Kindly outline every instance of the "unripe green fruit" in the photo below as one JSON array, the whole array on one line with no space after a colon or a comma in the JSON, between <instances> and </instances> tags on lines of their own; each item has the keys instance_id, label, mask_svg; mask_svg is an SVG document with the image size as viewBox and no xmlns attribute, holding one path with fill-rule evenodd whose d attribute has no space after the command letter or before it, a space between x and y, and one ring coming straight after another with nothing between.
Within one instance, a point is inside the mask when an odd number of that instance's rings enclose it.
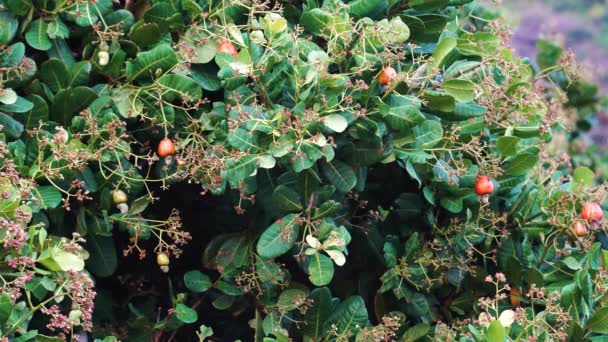
<instances>
[{"instance_id":1,"label":"unripe green fruit","mask_svg":"<svg viewBox=\"0 0 608 342\"><path fill-rule=\"evenodd\" d=\"M112 198L114 203L117 204L123 203L127 202L128 198L127 194L124 191L120 190L116 190L112 192Z\"/></svg>"},{"instance_id":2,"label":"unripe green fruit","mask_svg":"<svg viewBox=\"0 0 608 342\"><path fill-rule=\"evenodd\" d=\"M82 311L78 310L71 310L69 314L69 319L70 323L74 326L77 326L81 324L81 319L83 314Z\"/></svg>"}]
</instances>

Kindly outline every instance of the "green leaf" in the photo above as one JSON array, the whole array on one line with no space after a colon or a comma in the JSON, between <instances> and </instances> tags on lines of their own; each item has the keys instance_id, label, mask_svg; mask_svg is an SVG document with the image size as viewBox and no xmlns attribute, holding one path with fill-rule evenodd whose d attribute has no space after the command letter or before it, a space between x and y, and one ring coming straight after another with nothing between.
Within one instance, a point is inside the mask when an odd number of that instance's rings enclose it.
<instances>
[{"instance_id":1,"label":"green leaf","mask_svg":"<svg viewBox=\"0 0 608 342\"><path fill-rule=\"evenodd\" d=\"M137 56L133 62L129 61L127 62L125 71L127 79L130 82L144 78L150 78L154 75L156 75L159 69L162 74L177 64L177 58L175 53L171 47L163 44L164 45L159 45L151 50L138 53Z\"/></svg>"},{"instance_id":2,"label":"green leaf","mask_svg":"<svg viewBox=\"0 0 608 342\"><path fill-rule=\"evenodd\" d=\"M195 44L195 49L196 59L192 62L197 63L204 64L208 63L214 59L217 53L218 48L219 44L215 39L208 37L207 36L205 42L202 44Z\"/></svg>"},{"instance_id":3,"label":"green leaf","mask_svg":"<svg viewBox=\"0 0 608 342\"><path fill-rule=\"evenodd\" d=\"M276 165L276 159L271 155L263 155L259 156L259 166L262 168L267 169L271 169L275 167Z\"/></svg>"},{"instance_id":4,"label":"green leaf","mask_svg":"<svg viewBox=\"0 0 608 342\"><path fill-rule=\"evenodd\" d=\"M518 137L510 136L502 136L497 139L496 144L497 149L500 155L505 156L512 156L517 154L518 150L518 145L520 140Z\"/></svg>"},{"instance_id":5,"label":"green leaf","mask_svg":"<svg viewBox=\"0 0 608 342\"><path fill-rule=\"evenodd\" d=\"M52 45L47 32L48 28L48 23L41 19L37 19L31 23L28 30L25 34L25 39L30 46L35 49L45 51L51 49Z\"/></svg>"},{"instance_id":6,"label":"green leaf","mask_svg":"<svg viewBox=\"0 0 608 342\"><path fill-rule=\"evenodd\" d=\"M420 100L411 97L399 95L391 95L385 104L383 101L378 98L375 99L380 113L389 125L395 130L402 130L405 128L413 126L422 122L426 119L420 111Z\"/></svg>"},{"instance_id":7,"label":"green leaf","mask_svg":"<svg viewBox=\"0 0 608 342\"><path fill-rule=\"evenodd\" d=\"M265 259L271 259L282 255L289 251L295 244L299 235L299 225L296 220L297 215L293 214L289 214L278 220L266 229L259 238L256 248L257 251L260 256Z\"/></svg>"},{"instance_id":8,"label":"green leaf","mask_svg":"<svg viewBox=\"0 0 608 342\"><path fill-rule=\"evenodd\" d=\"M342 206L340 203L333 200L329 200L322 203L315 211L314 219L317 219L330 216L335 214L336 213L340 210Z\"/></svg>"},{"instance_id":9,"label":"green leaf","mask_svg":"<svg viewBox=\"0 0 608 342\"><path fill-rule=\"evenodd\" d=\"M283 311L290 311L297 308L305 303L307 297L306 293L302 290L298 289L285 289L279 296L277 302L277 306Z\"/></svg>"},{"instance_id":10,"label":"green leaf","mask_svg":"<svg viewBox=\"0 0 608 342\"><path fill-rule=\"evenodd\" d=\"M349 13L353 15L356 18L360 18L367 17L377 19L386 15L385 13L388 8L388 0L356 0L349 2Z\"/></svg>"},{"instance_id":11,"label":"green leaf","mask_svg":"<svg viewBox=\"0 0 608 342\"><path fill-rule=\"evenodd\" d=\"M3 326L7 319L10 317L12 310L13 305L10 297L8 293L7 292L3 292L0 296L0 326Z\"/></svg>"},{"instance_id":12,"label":"green leaf","mask_svg":"<svg viewBox=\"0 0 608 342\"><path fill-rule=\"evenodd\" d=\"M256 255L255 266L257 275L259 276L260 281L265 282L274 282L272 283L281 282L284 280L284 273L280 266L276 263L271 260L265 260Z\"/></svg>"},{"instance_id":13,"label":"green leaf","mask_svg":"<svg viewBox=\"0 0 608 342\"><path fill-rule=\"evenodd\" d=\"M563 52L562 48L553 42L543 39L537 39L536 45L538 52L536 58L536 60L541 71L556 65L559 63L559 60Z\"/></svg>"},{"instance_id":14,"label":"green leaf","mask_svg":"<svg viewBox=\"0 0 608 342\"><path fill-rule=\"evenodd\" d=\"M487 108L476 104L472 102L466 103L456 102L455 105L454 110L450 112L443 112L437 111L432 113L437 116L443 120L450 121L458 121L470 120L463 124L475 125L475 122L468 119L476 118L482 116L487 110ZM485 123L482 123L484 126L485 128Z\"/></svg>"},{"instance_id":15,"label":"green leaf","mask_svg":"<svg viewBox=\"0 0 608 342\"><path fill-rule=\"evenodd\" d=\"M300 197L296 191L290 188L285 185L280 185L276 187L272 195L272 199L278 206L287 211L299 211L303 209Z\"/></svg>"},{"instance_id":16,"label":"green leaf","mask_svg":"<svg viewBox=\"0 0 608 342\"><path fill-rule=\"evenodd\" d=\"M140 25L134 26L129 36L131 40L141 48L146 48L153 45L159 41L162 36L161 31L158 24L154 23L145 23Z\"/></svg>"},{"instance_id":17,"label":"green leaf","mask_svg":"<svg viewBox=\"0 0 608 342\"><path fill-rule=\"evenodd\" d=\"M4 88L0 94L0 102L4 104L12 104L16 102L18 98L17 94L13 89L9 88Z\"/></svg>"},{"instance_id":18,"label":"green leaf","mask_svg":"<svg viewBox=\"0 0 608 342\"><path fill-rule=\"evenodd\" d=\"M489 342L503 342L506 340L507 336L506 332L504 328L498 320L493 320L490 324L488 329L487 336Z\"/></svg>"},{"instance_id":19,"label":"green leaf","mask_svg":"<svg viewBox=\"0 0 608 342\"><path fill-rule=\"evenodd\" d=\"M226 310L230 308L234 303L235 302L235 298L234 296L226 295L221 295L215 299L212 303L213 307L217 309L218 310Z\"/></svg>"},{"instance_id":20,"label":"green leaf","mask_svg":"<svg viewBox=\"0 0 608 342\"><path fill-rule=\"evenodd\" d=\"M87 269L95 275L99 277L107 277L113 274L116 270L118 265L117 258L117 253L114 241L111 236L104 236L93 234L87 234L86 239L86 245L90 255L86 262Z\"/></svg>"},{"instance_id":21,"label":"green leaf","mask_svg":"<svg viewBox=\"0 0 608 342\"><path fill-rule=\"evenodd\" d=\"M24 126L18 121L7 115L3 113L0 113L0 124L2 127L2 132L6 133L7 136L11 138L19 138L24 130Z\"/></svg>"},{"instance_id":22,"label":"green leaf","mask_svg":"<svg viewBox=\"0 0 608 342\"><path fill-rule=\"evenodd\" d=\"M244 236L234 236L229 238L221 244L221 246L217 253L215 261L218 266L217 268L222 270L238 268L245 264L249 250L248 243Z\"/></svg>"},{"instance_id":23,"label":"green leaf","mask_svg":"<svg viewBox=\"0 0 608 342\"><path fill-rule=\"evenodd\" d=\"M523 153L525 154L520 154L514 157L505 168L505 174L511 176L515 176L524 175L536 165L538 161L538 155L529 153Z\"/></svg>"},{"instance_id":24,"label":"green leaf","mask_svg":"<svg viewBox=\"0 0 608 342\"><path fill-rule=\"evenodd\" d=\"M120 24L120 28L125 32L133 25L134 21L134 17L130 10L123 9L118 10L114 11L109 14L105 17L105 23L109 26Z\"/></svg>"},{"instance_id":25,"label":"green leaf","mask_svg":"<svg viewBox=\"0 0 608 342\"><path fill-rule=\"evenodd\" d=\"M337 334L345 336L350 333L356 334L357 331L363 327L365 327L368 319L368 315L363 298L357 295L358 296L352 296L340 303L324 324L324 330L328 331L331 327L335 325Z\"/></svg>"},{"instance_id":26,"label":"green leaf","mask_svg":"<svg viewBox=\"0 0 608 342\"><path fill-rule=\"evenodd\" d=\"M595 175L593 171L588 168L583 166L578 166L573 172L573 178L575 187L587 187L593 185L595 179Z\"/></svg>"},{"instance_id":27,"label":"green leaf","mask_svg":"<svg viewBox=\"0 0 608 342\"><path fill-rule=\"evenodd\" d=\"M11 12L0 12L0 45L8 45L12 39L13 39L17 32L19 24L18 20Z\"/></svg>"},{"instance_id":28,"label":"green leaf","mask_svg":"<svg viewBox=\"0 0 608 342\"><path fill-rule=\"evenodd\" d=\"M572 270L580 270L582 267L581 263L571 256L567 257L562 260L562 263Z\"/></svg>"},{"instance_id":29,"label":"green leaf","mask_svg":"<svg viewBox=\"0 0 608 342\"><path fill-rule=\"evenodd\" d=\"M249 176L257 169L258 163L258 157L254 155L249 155L236 159L232 159L228 160L226 164L226 168L222 174L222 177L227 180L233 186L238 186L245 178Z\"/></svg>"},{"instance_id":30,"label":"green leaf","mask_svg":"<svg viewBox=\"0 0 608 342\"><path fill-rule=\"evenodd\" d=\"M332 21L333 17L331 14L324 10L316 8L309 11L303 13L300 19L300 24L309 32L314 34L318 34L327 31L328 24Z\"/></svg>"},{"instance_id":31,"label":"green leaf","mask_svg":"<svg viewBox=\"0 0 608 342\"><path fill-rule=\"evenodd\" d=\"M316 286L322 286L326 285L330 283L333 277L334 272L334 268L332 260L328 257L320 253L316 253L312 255L311 254L308 266L309 280Z\"/></svg>"},{"instance_id":32,"label":"green leaf","mask_svg":"<svg viewBox=\"0 0 608 342\"><path fill-rule=\"evenodd\" d=\"M89 82L89 74L91 70L91 63L88 61L81 61L74 64L71 68L69 83L69 87L75 87L85 85Z\"/></svg>"},{"instance_id":33,"label":"green leaf","mask_svg":"<svg viewBox=\"0 0 608 342\"><path fill-rule=\"evenodd\" d=\"M460 60L454 63L447 68L444 73L444 79L449 79L456 78L460 77L464 75L472 75L475 70L480 67L481 63L477 61Z\"/></svg>"},{"instance_id":34,"label":"green leaf","mask_svg":"<svg viewBox=\"0 0 608 342\"><path fill-rule=\"evenodd\" d=\"M428 324L422 323L420 323L410 328L404 333L402 337L401 342L413 342L418 340L422 338L427 335L427 334L431 329L431 328Z\"/></svg>"},{"instance_id":35,"label":"green leaf","mask_svg":"<svg viewBox=\"0 0 608 342\"><path fill-rule=\"evenodd\" d=\"M202 340L200 341L204 341L205 339L205 338L213 336L214 333L212 328L204 325L201 325L199 329L198 335Z\"/></svg>"},{"instance_id":36,"label":"green leaf","mask_svg":"<svg viewBox=\"0 0 608 342\"><path fill-rule=\"evenodd\" d=\"M433 52L433 62L435 66L440 67L442 66L444 62L446 57L456 48L457 44L457 39L450 37L446 37L441 40Z\"/></svg>"},{"instance_id":37,"label":"green leaf","mask_svg":"<svg viewBox=\"0 0 608 342\"><path fill-rule=\"evenodd\" d=\"M72 253L64 251L57 247L53 247L53 248L45 250L40 256L37 261L48 269L52 271L81 271L84 269L85 263L81 256Z\"/></svg>"},{"instance_id":38,"label":"green leaf","mask_svg":"<svg viewBox=\"0 0 608 342\"><path fill-rule=\"evenodd\" d=\"M62 61L58 59L53 58L46 61L40 65L40 76L42 81L56 94L59 90L67 88L70 84L70 74L66 66Z\"/></svg>"},{"instance_id":39,"label":"green leaf","mask_svg":"<svg viewBox=\"0 0 608 342\"><path fill-rule=\"evenodd\" d=\"M50 118L66 127L70 125L73 116L85 108L97 98L97 94L90 88L83 86L78 86L80 87L59 90L56 95L50 109Z\"/></svg>"},{"instance_id":40,"label":"green leaf","mask_svg":"<svg viewBox=\"0 0 608 342\"><path fill-rule=\"evenodd\" d=\"M238 296L242 294L242 292L239 287L226 281L220 280L216 282L215 287L223 293L229 296Z\"/></svg>"},{"instance_id":41,"label":"green leaf","mask_svg":"<svg viewBox=\"0 0 608 342\"><path fill-rule=\"evenodd\" d=\"M330 162L324 162L321 164L321 168L325 176L329 181L337 190L345 193L353 189L357 183L357 178L354 170L347 164L338 160L334 160Z\"/></svg>"},{"instance_id":42,"label":"green leaf","mask_svg":"<svg viewBox=\"0 0 608 342\"><path fill-rule=\"evenodd\" d=\"M331 115L324 117L323 118L323 122L325 126L329 128L335 132L340 133L344 131L347 128L348 124L347 120L341 115L337 114L331 114Z\"/></svg>"},{"instance_id":43,"label":"green leaf","mask_svg":"<svg viewBox=\"0 0 608 342\"><path fill-rule=\"evenodd\" d=\"M186 287L191 291L196 293L200 293L204 292L210 288L212 284L211 279L205 274L199 271L193 270L195 271L190 271L184 274L184 283Z\"/></svg>"},{"instance_id":44,"label":"green leaf","mask_svg":"<svg viewBox=\"0 0 608 342\"><path fill-rule=\"evenodd\" d=\"M141 213L146 210L146 209L150 203L151 199L149 195L145 195L143 196L138 198L133 201L130 206L128 213L130 215L136 215Z\"/></svg>"},{"instance_id":45,"label":"green leaf","mask_svg":"<svg viewBox=\"0 0 608 342\"><path fill-rule=\"evenodd\" d=\"M176 305L175 310L176 317L182 322L187 324L196 322L198 320L198 316L197 312L193 309L185 305L185 304L180 303Z\"/></svg>"},{"instance_id":46,"label":"green leaf","mask_svg":"<svg viewBox=\"0 0 608 342\"><path fill-rule=\"evenodd\" d=\"M204 89L210 91L215 91L221 88L221 83L217 75L217 70L215 70L211 64L207 64L203 65L197 64L199 65L193 65L190 67L190 71L192 79L196 82Z\"/></svg>"},{"instance_id":47,"label":"green leaf","mask_svg":"<svg viewBox=\"0 0 608 342\"><path fill-rule=\"evenodd\" d=\"M65 39L69 37L70 30L64 22L56 15L48 24L47 33L50 39Z\"/></svg>"},{"instance_id":48,"label":"green leaf","mask_svg":"<svg viewBox=\"0 0 608 342\"><path fill-rule=\"evenodd\" d=\"M180 99L186 102L195 102L202 98L202 91L199 85L192 79L185 76L174 74L168 74L161 77L157 82L163 90L163 98L168 101L172 101L176 99Z\"/></svg>"},{"instance_id":49,"label":"green leaf","mask_svg":"<svg viewBox=\"0 0 608 342\"><path fill-rule=\"evenodd\" d=\"M589 319L587 323L586 328L595 333L602 334L608 334L608 307L602 307L595 311Z\"/></svg>"},{"instance_id":50,"label":"green leaf","mask_svg":"<svg viewBox=\"0 0 608 342\"><path fill-rule=\"evenodd\" d=\"M423 98L426 102L426 106L430 111L447 112L453 112L456 107L456 102L454 97L450 95L443 93L435 91L426 91L423 96Z\"/></svg>"},{"instance_id":51,"label":"green leaf","mask_svg":"<svg viewBox=\"0 0 608 342\"><path fill-rule=\"evenodd\" d=\"M18 96L16 101L14 103L10 104L4 104L0 105L0 111L3 111L15 113L24 113L32 109L34 105L33 104L33 103L26 99L20 96Z\"/></svg>"},{"instance_id":52,"label":"green leaf","mask_svg":"<svg viewBox=\"0 0 608 342\"><path fill-rule=\"evenodd\" d=\"M497 36L489 32L479 32L475 33L463 33L457 42L457 46L461 54L466 55L464 56L475 55L484 56L493 54L498 48L500 44L500 41Z\"/></svg>"},{"instance_id":53,"label":"green leaf","mask_svg":"<svg viewBox=\"0 0 608 342\"><path fill-rule=\"evenodd\" d=\"M40 186L32 190L35 198L36 204L37 202L39 208L42 209L56 208L60 204L62 199L61 192L53 186Z\"/></svg>"},{"instance_id":54,"label":"green leaf","mask_svg":"<svg viewBox=\"0 0 608 342\"><path fill-rule=\"evenodd\" d=\"M255 153L258 151L258 147L255 143L253 133L246 129L239 127L230 134L228 136L228 141L232 147L244 152Z\"/></svg>"},{"instance_id":55,"label":"green leaf","mask_svg":"<svg viewBox=\"0 0 608 342\"><path fill-rule=\"evenodd\" d=\"M69 69L75 64L75 59L70 48L66 42L62 39L55 39L51 41L52 43L52 48L47 51L49 58L53 58L61 60Z\"/></svg>"},{"instance_id":56,"label":"green leaf","mask_svg":"<svg viewBox=\"0 0 608 342\"><path fill-rule=\"evenodd\" d=\"M435 146L440 142L443 137L443 129L441 124L439 121L431 120L427 120L421 124L414 127L413 131L416 138L415 145L424 149L431 148Z\"/></svg>"},{"instance_id":57,"label":"green leaf","mask_svg":"<svg viewBox=\"0 0 608 342\"><path fill-rule=\"evenodd\" d=\"M443 196L445 197L441 197L440 202L441 206L449 211L453 213L459 213L462 211L463 207L463 199L459 197L451 197Z\"/></svg>"},{"instance_id":58,"label":"green leaf","mask_svg":"<svg viewBox=\"0 0 608 342\"><path fill-rule=\"evenodd\" d=\"M174 4L166 2L155 2L144 14L144 20L147 22L153 22L159 25L163 31L174 28L181 27L185 24L181 13L177 12L177 8Z\"/></svg>"},{"instance_id":59,"label":"green leaf","mask_svg":"<svg viewBox=\"0 0 608 342\"><path fill-rule=\"evenodd\" d=\"M417 10L437 10L445 8L448 4L449 0L410 0L408 4L413 8Z\"/></svg>"},{"instance_id":60,"label":"green leaf","mask_svg":"<svg viewBox=\"0 0 608 342\"><path fill-rule=\"evenodd\" d=\"M331 314L332 303L332 298L330 290L326 287L321 287L313 290L310 295L310 299L312 299L313 303L311 307L306 312L304 319L308 324L303 327L303 331L308 335L315 338L319 338L325 335L324 324L325 322Z\"/></svg>"},{"instance_id":61,"label":"green leaf","mask_svg":"<svg viewBox=\"0 0 608 342\"><path fill-rule=\"evenodd\" d=\"M443 88L445 92L453 97L458 101L464 103L472 101L475 99L475 92L474 85L471 81L459 79L451 79L443 82Z\"/></svg>"},{"instance_id":62,"label":"green leaf","mask_svg":"<svg viewBox=\"0 0 608 342\"><path fill-rule=\"evenodd\" d=\"M390 32L388 38L390 42L402 44L408 40L410 36L410 32L409 28L403 21L399 16L394 16L389 22L390 28Z\"/></svg>"}]
</instances>

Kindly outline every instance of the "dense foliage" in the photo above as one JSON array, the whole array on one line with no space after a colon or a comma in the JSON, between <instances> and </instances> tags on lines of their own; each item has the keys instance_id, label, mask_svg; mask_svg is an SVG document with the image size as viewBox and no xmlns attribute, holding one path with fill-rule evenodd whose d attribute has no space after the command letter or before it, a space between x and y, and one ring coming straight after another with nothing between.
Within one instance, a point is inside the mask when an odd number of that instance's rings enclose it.
<instances>
[{"instance_id":1,"label":"dense foliage","mask_svg":"<svg viewBox=\"0 0 608 342\"><path fill-rule=\"evenodd\" d=\"M109 0L0 0L0 189L0 341L114 340L133 341L251 340L366 341L603 341L608 333L608 244L602 210L607 188L596 180L593 161L555 152L553 134L580 127L597 109L597 88L578 79L572 54L543 40L535 64L515 56L508 44L509 33L493 15L469 0L325 0L289 1L159 0L113 3Z\"/></svg>"}]
</instances>

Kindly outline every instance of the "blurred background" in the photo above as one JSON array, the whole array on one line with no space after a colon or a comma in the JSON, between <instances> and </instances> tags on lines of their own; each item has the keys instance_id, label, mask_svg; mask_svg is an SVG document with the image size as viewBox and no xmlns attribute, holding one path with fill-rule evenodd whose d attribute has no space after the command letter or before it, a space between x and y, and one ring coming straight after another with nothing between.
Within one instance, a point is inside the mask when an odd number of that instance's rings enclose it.
<instances>
[{"instance_id":1,"label":"blurred background","mask_svg":"<svg viewBox=\"0 0 608 342\"><path fill-rule=\"evenodd\" d=\"M591 80L598 84L605 95L608 90L608 0L505 0L501 1L487 1L490 8L499 3L505 11L504 15L513 30L513 46L524 56L536 56L536 42L538 38L544 38L555 42L567 49L572 49L576 54L577 60L584 65Z\"/></svg>"},{"instance_id":2,"label":"blurred background","mask_svg":"<svg viewBox=\"0 0 608 342\"><path fill-rule=\"evenodd\" d=\"M512 44L521 56L529 57L533 62L538 53L537 43L540 38L557 44L565 50L571 50L576 54L576 59L581 65L586 79L598 86L597 97L605 97L608 93L608 0L485 0L484 5L491 10L499 10L513 32ZM587 158L596 160L587 160L586 164L594 163L600 169L599 173L608 176L608 152L608 102L605 98L598 101L604 105L597 106L595 113L584 120L591 126L581 130L582 134L576 138L571 140L575 149L585 150ZM571 156L579 157L577 152L584 152L570 150Z\"/></svg>"}]
</instances>

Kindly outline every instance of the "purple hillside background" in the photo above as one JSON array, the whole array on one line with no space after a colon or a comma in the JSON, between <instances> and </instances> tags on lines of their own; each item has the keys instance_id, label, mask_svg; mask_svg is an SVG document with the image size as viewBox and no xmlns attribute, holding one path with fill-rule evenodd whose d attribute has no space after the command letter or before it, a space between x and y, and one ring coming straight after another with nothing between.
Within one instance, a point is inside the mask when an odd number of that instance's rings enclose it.
<instances>
[{"instance_id":1,"label":"purple hillside background","mask_svg":"<svg viewBox=\"0 0 608 342\"><path fill-rule=\"evenodd\" d=\"M507 8L504 17L510 22L513 29L512 44L519 54L533 59L537 52L536 41L540 38L546 38L556 42L566 49L570 49L575 52L578 61L582 64L586 78L598 84L601 95L608 95L608 37L603 37L608 34L608 29L601 30L603 25L608 27L608 3L599 1L595 7L588 7L578 4L578 11L561 11L557 9L558 5L564 5L575 4L569 7L577 7L578 0L525 0L504 0L499 3L502 8ZM608 147L608 113L600 113L593 123L593 128L589 134L593 142ZM496 8L496 1L485 1L490 8ZM603 47L599 42L604 39Z\"/></svg>"}]
</instances>

